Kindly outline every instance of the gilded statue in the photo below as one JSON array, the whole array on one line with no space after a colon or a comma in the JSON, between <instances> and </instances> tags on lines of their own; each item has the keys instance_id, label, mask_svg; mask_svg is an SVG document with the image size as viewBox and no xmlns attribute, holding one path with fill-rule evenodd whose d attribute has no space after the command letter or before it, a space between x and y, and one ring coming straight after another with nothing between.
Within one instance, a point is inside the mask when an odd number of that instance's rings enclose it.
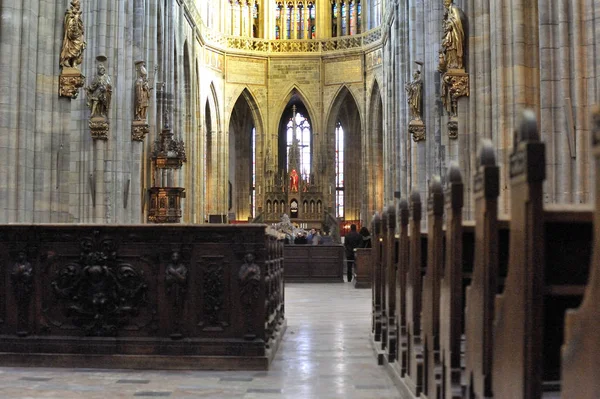
<instances>
[{"instance_id":1,"label":"gilded statue","mask_svg":"<svg viewBox=\"0 0 600 399\"><path fill-rule=\"evenodd\" d=\"M147 72L144 61L138 61L136 64L138 65L137 72L138 75L136 80L135 93L135 120L140 121L146 121L147 115L147 109L149 105L150 99L150 95L153 88L149 86L149 80L148 82Z\"/></svg>"},{"instance_id":2,"label":"gilded statue","mask_svg":"<svg viewBox=\"0 0 600 399\"><path fill-rule=\"evenodd\" d=\"M444 14L443 25L443 30L442 45L444 52L444 61L440 60L440 70L453 69L464 69L464 65L463 61L465 44L465 33L463 23L463 13L460 8L453 4L453 0L444 0L444 5L446 9Z\"/></svg>"},{"instance_id":3,"label":"gilded statue","mask_svg":"<svg viewBox=\"0 0 600 399\"><path fill-rule=\"evenodd\" d=\"M60 66L63 67L75 68L82 63L83 55L83 51L86 47L86 43L84 39L84 27L81 17L80 0L71 0L71 8L66 11L64 19L64 35L60 57Z\"/></svg>"},{"instance_id":4,"label":"gilded statue","mask_svg":"<svg viewBox=\"0 0 600 399\"><path fill-rule=\"evenodd\" d=\"M97 74L94 78L91 85L85 88L87 95L87 104L91 111L91 118L95 118L99 117L103 118L107 118L109 108L112 94L112 85L111 78L106 73L106 68L103 62L106 61L106 57L102 56L98 56Z\"/></svg>"},{"instance_id":5,"label":"gilded statue","mask_svg":"<svg viewBox=\"0 0 600 399\"><path fill-rule=\"evenodd\" d=\"M407 93L407 100L411 116L411 120L421 120L422 114L422 96L423 84L420 70L416 70L413 76L413 80L405 84L405 89ZM421 61L416 64L422 65Z\"/></svg>"}]
</instances>

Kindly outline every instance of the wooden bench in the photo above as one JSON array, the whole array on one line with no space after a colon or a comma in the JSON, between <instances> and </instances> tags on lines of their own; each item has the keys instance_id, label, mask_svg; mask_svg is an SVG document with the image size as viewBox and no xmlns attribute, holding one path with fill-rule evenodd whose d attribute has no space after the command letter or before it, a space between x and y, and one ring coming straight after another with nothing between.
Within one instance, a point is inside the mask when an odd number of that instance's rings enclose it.
<instances>
[{"instance_id":1,"label":"wooden bench","mask_svg":"<svg viewBox=\"0 0 600 399\"><path fill-rule=\"evenodd\" d=\"M593 252L589 268L589 277L582 304L578 309L567 311L565 323L565 337L562 349L562 367L561 371L562 393L562 398L594 399L600 397L600 333L600 274L600 110L596 110L593 121L592 147L595 160L596 179L595 184L594 239Z\"/></svg>"},{"instance_id":2,"label":"wooden bench","mask_svg":"<svg viewBox=\"0 0 600 399\"><path fill-rule=\"evenodd\" d=\"M396 305L386 309L397 313L392 322L389 314L382 321L382 332L390 323L397 336L398 356L387 355L387 365L406 398L540 398L544 395L555 396L560 389L560 346L562 342L565 310L580 305L586 283L592 245L592 209L587 206L543 206L544 146L539 140L535 120L526 115L519 131L520 139L511 158L511 220L498 220L499 170L495 163L494 151L489 143L483 145L478 171L474 180L475 224L461 221L463 187L460 173L456 167L450 169L446 196L446 232L441 228L444 217L444 194L438 181L433 180L430 187L428 205L428 233L420 234L421 201L417 193L411 195L410 205L402 199L399 204L398 238L394 246L384 246L384 266L388 272L383 274L382 287L396 286ZM397 273L391 274L389 268L394 251ZM385 242L392 235L387 231ZM591 350L595 341L589 339Z\"/></svg>"}]
</instances>

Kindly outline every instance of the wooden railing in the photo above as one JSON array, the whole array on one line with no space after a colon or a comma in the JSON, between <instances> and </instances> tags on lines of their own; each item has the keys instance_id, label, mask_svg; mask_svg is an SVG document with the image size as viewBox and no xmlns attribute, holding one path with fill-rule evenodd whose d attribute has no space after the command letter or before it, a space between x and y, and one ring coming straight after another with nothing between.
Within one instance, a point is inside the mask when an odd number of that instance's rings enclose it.
<instances>
[{"instance_id":1,"label":"wooden railing","mask_svg":"<svg viewBox=\"0 0 600 399\"><path fill-rule=\"evenodd\" d=\"M283 240L273 232L266 231L265 225L224 226L208 225L120 225L0 225L0 256L2 260L2 277L0 281L0 360L1 364L48 365L142 368L257 368L266 369L285 327L283 296Z\"/></svg>"},{"instance_id":2,"label":"wooden railing","mask_svg":"<svg viewBox=\"0 0 600 399\"><path fill-rule=\"evenodd\" d=\"M395 227L396 213L393 206L374 218L373 279L373 341L381 362L391 371L405 398L535 398L562 393L563 398L600 398L600 320L599 291L600 209L586 206L558 205L543 207L543 183L545 176L545 148L539 137L535 120L530 114L525 114L519 130L519 140L511 157L511 216L509 221L498 219L499 171L490 142L482 146L478 170L474 178L475 223L462 222L463 190L462 178L457 166L451 166L445 191L437 178L431 181L427 203L428 232L421 232L421 200L418 193L413 193L409 201L401 200L397 208L399 225ZM594 142L597 176L600 176L600 139ZM592 216L596 213L596 239L592 239ZM597 186L597 205L600 198L600 180ZM600 125L596 124L596 137L600 137ZM581 305L579 310L566 312Z\"/></svg>"}]
</instances>

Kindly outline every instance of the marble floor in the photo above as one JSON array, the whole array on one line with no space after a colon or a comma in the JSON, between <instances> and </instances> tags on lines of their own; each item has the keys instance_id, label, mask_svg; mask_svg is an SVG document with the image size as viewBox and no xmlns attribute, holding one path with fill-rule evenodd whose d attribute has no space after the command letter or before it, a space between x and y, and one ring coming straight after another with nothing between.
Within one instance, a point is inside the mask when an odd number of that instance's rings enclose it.
<instances>
[{"instance_id":1,"label":"marble floor","mask_svg":"<svg viewBox=\"0 0 600 399\"><path fill-rule=\"evenodd\" d=\"M288 329L269 371L235 371L225 372L203 371L154 371L79 369L0 368L0 399L17 398L111 398L158 397L179 398L294 398L301 399L324 398L388 399L399 398L399 394L384 368L378 365L369 341L370 323L371 290L356 290L351 284L287 284L285 294Z\"/></svg>"}]
</instances>

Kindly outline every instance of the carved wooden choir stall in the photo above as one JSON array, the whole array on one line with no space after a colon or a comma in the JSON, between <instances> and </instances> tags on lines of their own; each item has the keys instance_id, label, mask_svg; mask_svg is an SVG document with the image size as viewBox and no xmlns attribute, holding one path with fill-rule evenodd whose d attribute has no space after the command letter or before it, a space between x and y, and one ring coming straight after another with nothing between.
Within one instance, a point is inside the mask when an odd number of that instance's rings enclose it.
<instances>
[{"instance_id":1,"label":"carved wooden choir stall","mask_svg":"<svg viewBox=\"0 0 600 399\"><path fill-rule=\"evenodd\" d=\"M283 299L283 241L279 234L265 231L265 225L225 226L165 226L143 225L117 226L82 225L1 225L0 230L0 253L3 263L0 285L0 364L5 365L173 369L267 369L286 327Z\"/></svg>"},{"instance_id":2,"label":"carved wooden choir stall","mask_svg":"<svg viewBox=\"0 0 600 399\"><path fill-rule=\"evenodd\" d=\"M451 166L445 191L439 180L431 180L427 203L427 232L421 232L421 200L418 193L412 193L410 201L400 200L397 210L400 224L396 226L396 209L391 206L373 220L374 246L372 250L373 284L373 340L380 362L385 365L406 398L540 398L545 397L600 398L600 308L597 303L600 286L600 137L600 117L595 120L593 145L596 158L596 209L581 205L543 205L543 182L545 178L545 145L540 141L534 114L525 112L518 134L518 142L510 158L511 210L510 220L498 219L499 170L495 160L495 152L489 141L483 144L474 181L475 223L464 223L461 216L464 192L461 174L457 166ZM592 234L594 213L595 239Z\"/></svg>"}]
</instances>

